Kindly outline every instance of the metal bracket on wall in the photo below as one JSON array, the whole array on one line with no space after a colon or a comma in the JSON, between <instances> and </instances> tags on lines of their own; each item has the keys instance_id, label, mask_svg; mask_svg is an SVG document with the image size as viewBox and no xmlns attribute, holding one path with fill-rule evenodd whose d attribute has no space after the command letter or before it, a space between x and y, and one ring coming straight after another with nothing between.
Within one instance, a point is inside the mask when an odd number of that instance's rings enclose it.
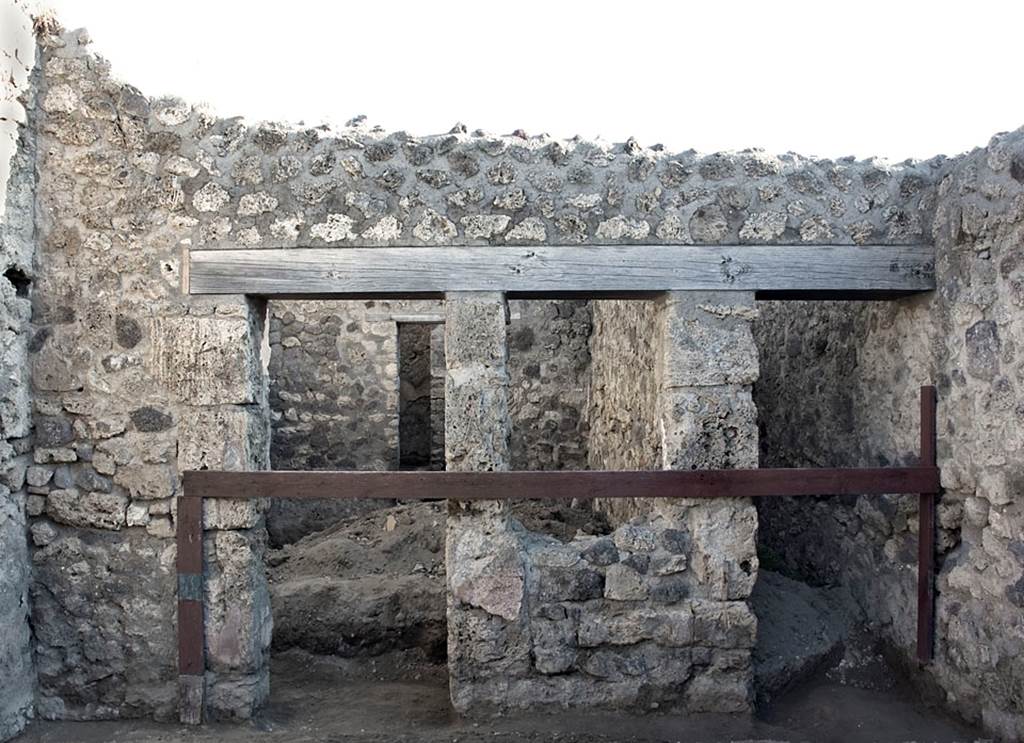
<instances>
[{"instance_id":1,"label":"metal bracket on wall","mask_svg":"<svg viewBox=\"0 0 1024 743\"><path fill-rule=\"evenodd\" d=\"M182 496L178 498L177 532L179 685L179 712L182 723L201 724L205 705L205 654L203 604L203 499L208 498L363 498L413 500L447 498L456 500L636 498L714 498L907 494L919 495L918 601L917 608L917 659L922 665L932 661L934 644L935 566L935 507L941 484L936 453L936 389L930 385L920 388L920 455L917 467L627 471L385 472L270 472L185 471Z\"/></svg>"}]
</instances>

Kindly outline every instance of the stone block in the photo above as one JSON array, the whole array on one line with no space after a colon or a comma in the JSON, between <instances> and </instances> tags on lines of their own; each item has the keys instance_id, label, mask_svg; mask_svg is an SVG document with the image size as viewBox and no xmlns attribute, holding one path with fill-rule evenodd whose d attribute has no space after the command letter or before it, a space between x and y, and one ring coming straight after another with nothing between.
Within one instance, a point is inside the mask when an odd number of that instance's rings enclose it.
<instances>
[{"instance_id":1,"label":"stone block","mask_svg":"<svg viewBox=\"0 0 1024 743\"><path fill-rule=\"evenodd\" d=\"M36 464L65 463L70 463L78 460L77 452L73 449L69 448L48 449L46 448L36 448L33 453L33 458Z\"/></svg>"},{"instance_id":2,"label":"stone block","mask_svg":"<svg viewBox=\"0 0 1024 743\"><path fill-rule=\"evenodd\" d=\"M663 441L662 445L663 465L665 469L755 468L758 463L758 441L756 409L749 389L730 386L677 388L662 391Z\"/></svg>"},{"instance_id":3,"label":"stone block","mask_svg":"<svg viewBox=\"0 0 1024 743\"><path fill-rule=\"evenodd\" d=\"M670 698L675 694L675 690L689 678L692 666L688 652L677 648L666 648L650 643L642 643L631 646L601 648L591 651L580 663L581 669L587 674L603 682L635 681L638 689L645 686L656 700ZM595 691L605 684L595 685Z\"/></svg>"},{"instance_id":4,"label":"stone block","mask_svg":"<svg viewBox=\"0 0 1024 743\"><path fill-rule=\"evenodd\" d=\"M600 538L595 540L581 552L581 556L588 562L594 565L601 566L607 566L619 561L619 552L613 540L608 538Z\"/></svg>"},{"instance_id":5,"label":"stone block","mask_svg":"<svg viewBox=\"0 0 1024 743\"><path fill-rule=\"evenodd\" d=\"M114 483L122 487L128 491L132 498L144 500L155 500L173 497L176 491L178 480L173 467L168 465L132 464L118 468L113 479Z\"/></svg>"},{"instance_id":6,"label":"stone block","mask_svg":"<svg viewBox=\"0 0 1024 743\"><path fill-rule=\"evenodd\" d=\"M265 534L253 531L216 531L208 534L204 541L207 573L205 583L207 669L218 673L257 674L265 670L271 637L272 623L269 599L264 570Z\"/></svg>"},{"instance_id":7,"label":"stone block","mask_svg":"<svg viewBox=\"0 0 1024 743\"><path fill-rule=\"evenodd\" d=\"M523 544L531 578L532 605L544 605L566 601L583 601L602 597L604 588L604 575L580 557L580 552L575 544L565 545L553 539L531 534L525 538Z\"/></svg>"},{"instance_id":8,"label":"stone block","mask_svg":"<svg viewBox=\"0 0 1024 743\"><path fill-rule=\"evenodd\" d=\"M619 601L642 601L648 597L648 587L642 576L634 569L622 563L617 563L608 567L605 577L604 597L609 599Z\"/></svg>"},{"instance_id":9,"label":"stone block","mask_svg":"<svg viewBox=\"0 0 1024 743\"><path fill-rule=\"evenodd\" d=\"M46 505L46 497L43 495L33 494L26 497L25 511L28 516L34 517L42 515L44 513Z\"/></svg>"},{"instance_id":10,"label":"stone block","mask_svg":"<svg viewBox=\"0 0 1024 743\"><path fill-rule=\"evenodd\" d=\"M689 575L674 574L666 576L653 576L647 579L649 599L653 602L665 604L674 604L692 596L695 592L693 587L694 583L693 576Z\"/></svg>"},{"instance_id":11,"label":"stone block","mask_svg":"<svg viewBox=\"0 0 1024 743\"><path fill-rule=\"evenodd\" d=\"M43 448L60 448L70 443L74 438L71 421L61 416L37 416L35 422L36 445Z\"/></svg>"},{"instance_id":12,"label":"stone block","mask_svg":"<svg viewBox=\"0 0 1024 743\"><path fill-rule=\"evenodd\" d=\"M446 551L447 576L450 599L511 621L519 619L524 600L525 578L524 551L518 540L508 531L492 531L480 528L475 519L465 518L465 524L449 527Z\"/></svg>"},{"instance_id":13,"label":"stone block","mask_svg":"<svg viewBox=\"0 0 1024 743\"><path fill-rule=\"evenodd\" d=\"M201 317L185 316L178 317L153 318L148 321L147 336L150 342L145 361L147 371L180 402L189 405L250 404L260 401L263 371L259 350L261 341L252 323L245 318Z\"/></svg>"},{"instance_id":14,"label":"stone block","mask_svg":"<svg viewBox=\"0 0 1024 743\"><path fill-rule=\"evenodd\" d=\"M269 464L268 442L269 434L269 425L260 408L248 406L222 406L210 408L183 408L178 428L177 468L179 472L204 469L238 471L268 468Z\"/></svg>"},{"instance_id":15,"label":"stone block","mask_svg":"<svg viewBox=\"0 0 1024 743\"><path fill-rule=\"evenodd\" d=\"M145 526L150 522L149 508L143 503L130 503L126 512L126 522L127 526Z\"/></svg>"},{"instance_id":16,"label":"stone block","mask_svg":"<svg viewBox=\"0 0 1024 743\"><path fill-rule=\"evenodd\" d=\"M746 603L741 601L731 601L725 602L697 600L692 603L694 622L694 641L697 645L715 648L728 649L752 648L756 640L757 619Z\"/></svg>"},{"instance_id":17,"label":"stone block","mask_svg":"<svg viewBox=\"0 0 1024 743\"><path fill-rule=\"evenodd\" d=\"M648 605L630 607L602 602L596 602L585 607L579 617L578 642L581 647L592 648L608 645L630 645L645 641L651 641L666 647L686 647L693 643L693 611L689 605L674 607L659 607Z\"/></svg>"},{"instance_id":18,"label":"stone block","mask_svg":"<svg viewBox=\"0 0 1024 743\"><path fill-rule=\"evenodd\" d=\"M688 509L687 516L694 546L690 567L695 579L694 589L703 597L720 600L742 600L749 596L756 581L759 562L756 548L758 521L756 508L745 500L719 499L712 502L704 502Z\"/></svg>"},{"instance_id":19,"label":"stone block","mask_svg":"<svg viewBox=\"0 0 1024 743\"><path fill-rule=\"evenodd\" d=\"M508 319L508 309L503 294L484 292L464 292L447 295L445 303L445 351L446 363L449 369L480 365L504 371L507 360L506 326Z\"/></svg>"},{"instance_id":20,"label":"stone block","mask_svg":"<svg viewBox=\"0 0 1024 743\"><path fill-rule=\"evenodd\" d=\"M533 650L534 666L541 674L559 674L568 672L574 667L577 655L575 623L569 618L558 620L533 619L531 627Z\"/></svg>"},{"instance_id":21,"label":"stone block","mask_svg":"<svg viewBox=\"0 0 1024 743\"><path fill-rule=\"evenodd\" d=\"M612 538L616 546L621 550L628 552L650 552L657 548L657 533L650 525L638 522L623 524L613 533Z\"/></svg>"},{"instance_id":22,"label":"stone block","mask_svg":"<svg viewBox=\"0 0 1024 743\"><path fill-rule=\"evenodd\" d=\"M476 609L469 608L456 612L448 611L448 661L449 675L452 682L452 698L458 712L467 710L459 705L458 698L472 695L472 691L467 691L489 679L504 679L528 676L532 665L531 652L533 644L530 635L521 623L508 621L501 617Z\"/></svg>"},{"instance_id":23,"label":"stone block","mask_svg":"<svg viewBox=\"0 0 1024 743\"><path fill-rule=\"evenodd\" d=\"M82 492L72 489L51 491L47 499L46 512L53 520L66 525L81 527L118 530L125 525L128 500L125 496L116 493Z\"/></svg>"},{"instance_id":24,"label":"stone block","mask_svg":"<svg viewBox=\"0 0 1024 743\"><path fill-rule=\"evenodd\" d=\"M586 563L582 561L574 565L566 567L534 567L533 575L536 582L535 599L540 602L583 601L600 598L604 594L605 578L601 573L588 567Z\"/></svg>"},{"instance_id":25,"label":"stone block","mask_svg":"<svg viewBox=\"0 0 1024 743\"><path fill-rule=\"evenodd\" d=\"M663 387L692 387L752 384L758 378L758 354L751 328L751 322L757 315L752 294L733 292L675 292L661 302L662 340L661 375Z\"/></svg>"},{"instance_id":26,"label":"stone block","mask_svg":"<svg viewBox=\"0 0 1024 743\"><path fill-rule=\"evenodd\" d=\"M43 487L49 483L53 475L53 469L47 467L35 466L31 466L27 469L26 476L27 485L35 487Z\"/></svg>"},{"instance_id":27,"label":"stone block","mask_svg":"<svg viewBox=\"0 0 1024 743\"><path fill-rule=\"evenodd\" d=\"M749 713L753 707L751 675L749 671L735 671L726 673L716 669L698 674L687 684L685 694L685 707L689 713Z\"/></svg>"}]
</instances>

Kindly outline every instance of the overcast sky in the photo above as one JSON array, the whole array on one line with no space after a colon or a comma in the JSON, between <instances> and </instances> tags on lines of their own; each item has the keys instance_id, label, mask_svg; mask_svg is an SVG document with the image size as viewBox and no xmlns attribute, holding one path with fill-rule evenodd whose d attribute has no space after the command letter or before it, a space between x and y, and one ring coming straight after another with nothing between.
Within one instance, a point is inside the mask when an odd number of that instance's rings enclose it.
<instances>
[{"instance_id":1,"label":"overcast sky","mask_svg":"<svg viewBox=\"0 0 1024 743\"><path fill-rule=\"evenodd\" d=\"M491 2L368 0L360 2L293 0L272 3L255 0L43 0L68 27L87 26L98 52L110 60L116 74L151 95L171 93L211 104L219 115L336 124L365 113L371 123L420 135L447 131L457 122L494 132L526 131L621 140L633 135L642 143L705 151L753 147L834 157L848 154L898 159L956 153L985 144L993 133L1024 126L1024 1L829 0L725 2L514 0Z\"/></svg>"}]
</instances>

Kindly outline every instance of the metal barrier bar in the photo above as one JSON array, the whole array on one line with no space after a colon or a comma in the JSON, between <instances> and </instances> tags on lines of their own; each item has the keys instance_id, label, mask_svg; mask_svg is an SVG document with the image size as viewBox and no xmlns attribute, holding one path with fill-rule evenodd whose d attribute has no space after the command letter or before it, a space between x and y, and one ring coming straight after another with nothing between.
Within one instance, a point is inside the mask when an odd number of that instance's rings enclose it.
<instances>
[{"instance_id":1,"label":"metal barrier bar","mask_svg":"<svg viewBox=\"0 0 1024 743\"><path fill-rule=\"evenodd\" d=\"M205 697L204 682L205 667L203 605L203 539L202 498L177 498L177 549L178 607L179 712L180 720L186 724L201 724Z\"/></svg>"},{"instance_id":2,"label":"metal barrier bar","mask_svg":"<svg viewBox=\"0 0 1024 743\"><path fill-rule=\"evenodd\" d=\"M442 499L459 500L633 498L715 498L902 493L932 493L938 490L939 470L933 467L797 469L610 471L507 471L485 472L402 471L268 471L246 472L192 471L184 473L184 498L397 499L401 500Z\"/></svg>"},{"instance_id":3,"label":"metal barrier bar","mask_svg":"<svg viewBox=\"0 0 1024 743\"><path fill-rule=\"evenodd\" d=\"M917 644L917 659L923 666L932 660L934 651L935 567L935 544L937 487L920 493L919 498L918 569ZM935 386L926 386L921 388L920 405L920 466L937 468L936 435L936 411L937 403Z\"/></svg>"}]
</instances>

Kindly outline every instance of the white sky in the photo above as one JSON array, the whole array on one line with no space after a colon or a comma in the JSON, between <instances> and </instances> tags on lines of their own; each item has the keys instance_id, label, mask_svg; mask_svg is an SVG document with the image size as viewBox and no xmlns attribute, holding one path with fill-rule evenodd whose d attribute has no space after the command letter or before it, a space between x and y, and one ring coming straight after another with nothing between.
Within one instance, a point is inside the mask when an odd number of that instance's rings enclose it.
<instances>
[{"instance_id":1,"label":"white sky","mask_svg":"<svg viewBox=\"0 0 1024 743\"><path fill-rule=\"evenodd\" d=\"M457 122L495 132L525 131L621 140L633 135L643 144L664 143L669 149L735 149L752 146L833 157L882 155L894 160L960 152L986 143L992 134L1024 125L1024 1L932 0L705 1L493 0L260 1L253 0L39 0L56 11L66 27L88 27L97 52L110 59L116 75L151 95L172 94L212 104L219 115L318 123L367 114L370 123L421 135L446 131Z\"/></svg>"}]
</instances>

